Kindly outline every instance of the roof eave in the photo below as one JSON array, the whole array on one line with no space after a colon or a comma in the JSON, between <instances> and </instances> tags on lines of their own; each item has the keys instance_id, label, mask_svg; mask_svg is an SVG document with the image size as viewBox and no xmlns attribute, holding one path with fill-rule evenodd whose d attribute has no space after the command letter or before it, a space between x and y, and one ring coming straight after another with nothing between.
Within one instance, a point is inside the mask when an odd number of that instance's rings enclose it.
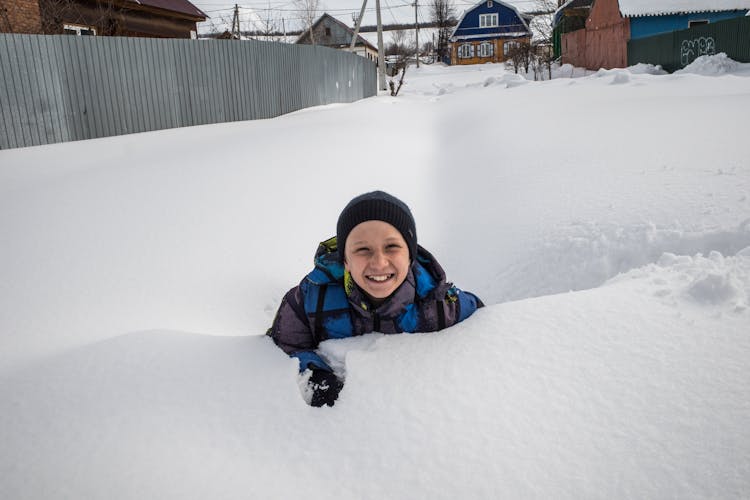
<instances>
[{"instance_id":1,"label":"roof eave","mask_svg":"<svg viewBox=\"0 0 750 500\"><path fill-rule=\"evenodd\" d=\"M130 9L139 10L163 15L167 15L171 17L176 17L196 22L204 22L209 16L192 4L196 11L196 13L189 13L182 11L174 10L162 7L144 4L136 0L124 0L120 3Z\"/></svg>"},{"instance_id":2,"label":"roof eave","mask_svg":"<svg viewBox=\"0 0 750 500\"><path fill-rule=\"evenodd\" d=\"M702 8L698 9L676 10L655 12L639 13L623 13L621 10L620 14L625 18L650 17L655 17L669 15L691 14L709 12L713 13L720 12L729 12L746 10L748 9L706 9Z\"/></svg>"}]
</instances>

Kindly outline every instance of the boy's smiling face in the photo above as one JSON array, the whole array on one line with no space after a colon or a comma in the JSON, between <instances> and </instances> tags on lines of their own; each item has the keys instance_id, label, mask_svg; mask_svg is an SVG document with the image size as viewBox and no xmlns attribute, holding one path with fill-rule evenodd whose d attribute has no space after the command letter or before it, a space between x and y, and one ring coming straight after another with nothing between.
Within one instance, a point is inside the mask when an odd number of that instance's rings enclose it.
<instances>
[{"instance_id":1,"label":"boy's smiling face","mask_svg":"<svg viewBox=\"0 0 750 500\"><path fill-rule=\"evenodd\" d=\"M345 242L344 263L356 284L369 296L377 302L381 301L391 295L403 282L407 275L410 264L408 245L399 231L389 223L377 220L371 220L360 223L351 230Z\"/></svg>"}]
</instances>

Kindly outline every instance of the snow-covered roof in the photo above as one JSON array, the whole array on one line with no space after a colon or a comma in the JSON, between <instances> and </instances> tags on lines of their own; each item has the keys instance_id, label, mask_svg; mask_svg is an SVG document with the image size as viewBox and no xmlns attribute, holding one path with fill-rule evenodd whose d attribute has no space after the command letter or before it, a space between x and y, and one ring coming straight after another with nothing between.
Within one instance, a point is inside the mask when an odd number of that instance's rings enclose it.
<instances>
[{"instance_id":1,"label":"snow-covered roof","mask_svg":"<svg viewBox=\"0 0 750 500\"><path fill-rule=\"evenodd\" d=\"M589 7L593 4L593 0L567 0L566 2L559 6L557 10L554 13L555 17L559 13L565 10L570 8L585 7Z\"/></svg>"},{"instance_id":2,"label":"snow-covered roof","mask_svg":"<svg viewBox=\"0 0 750 500\"><path fill-rule=\"evenodd\" d=\"M677 13L700 12L713 12L750 9L750 0L619 0L620 13L625 17L651 16Z\"/></svg>"},{"instance_id":3,"label":"snow-covered roof","mask_svg":"<svg viewBox=\"0 0 750 500\"><path fill-rule=\"evenodd\" d=\"M342 21L325 12L313 23L310 29L308 29L302 32L295 43L303 43L300 41L306 38L304 37L309 37L310 30L315 30L318 25L325 22L331 22L341 27L342 30L349 35L349 39L347 40L345 45L348 46L351 42L351 38L354 34L354 30ZM357 36L357 45L363 45L373 50L377 51L378 49L359 34Z\"/></svg>"}]
</instances>

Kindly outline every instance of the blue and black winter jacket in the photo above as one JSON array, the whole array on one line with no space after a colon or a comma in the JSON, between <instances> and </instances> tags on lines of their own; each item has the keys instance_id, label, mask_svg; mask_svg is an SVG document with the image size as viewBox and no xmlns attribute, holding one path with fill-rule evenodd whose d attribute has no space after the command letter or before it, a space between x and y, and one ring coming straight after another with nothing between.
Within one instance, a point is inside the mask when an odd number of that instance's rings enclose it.
<instances>
[{"instance_id":1,"label":"blue and black winter jacket","mask_svg":"<svg viewBox=\"0 0 750 500\"><path fill-rule=\"evenodd\" d=\"M382 303L374 307L367 297L345 273L343 264L339 261L334 238L320 244L315 256L315 267L298 285L286 294L268 333L279 347L300 361L300 371L313 367L332 370L315 351L321 341L377 332L388 334L438 331L464 320L483 304L475 295L462 291L446 281L444 271L429 252L420 247L403 284Z\"/></svg>"}]
</instances>

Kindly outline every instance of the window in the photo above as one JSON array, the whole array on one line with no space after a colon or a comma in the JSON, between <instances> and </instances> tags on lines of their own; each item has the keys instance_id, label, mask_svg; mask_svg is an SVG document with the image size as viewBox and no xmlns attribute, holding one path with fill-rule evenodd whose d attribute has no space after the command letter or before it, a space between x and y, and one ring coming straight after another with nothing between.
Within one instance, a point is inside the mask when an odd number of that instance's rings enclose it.
<instances>
[{"instance_id":1,"label":"window","mask_svg":"<svg viewBox=\"0 0 750 500\"><path fill-rule=\"evenodd\" d=\"M688 23L688 27L691 28L695 26L710 24L708 20L690 20Z\"/></svg>"},{"instance_id":2,"label":"window","mask_svg":"<svg viewBox=\"0 0 750 500\"><path fill-rule=\"evenodd\" d=\"M492 8L493 6L493 2L492 0L488 0L487 3L487 8Z\"/></svg>"},{"instance_id":3,"label":"window","mask_svg":"<svg viewBox=\"0 0 750 500\"><path fill-rule=\"evenodd\" d=\"M511 51L516 48L519 47L519 43L515 41L506 41L503 46L503 50L504 56L508 56Z\"/></svg>"},{"instance_id":4,"label":"window","mask_svg":"<svg viewBox=\"0 0 750 500\"><path fill-rule=\"evenodd\" d=\"M64 34L69 35L74 35L78 36L87 35L96 35L96 29L92 27L80 25L64 24Z\"/></svg>"},{"instance_id":5,"label":"window","mask_svg":"<svg viewBox=\"0 0 750 500\"><path fill-rule=\"evenodd\" d=\"M478 53L479 57L492 57L494 54L494 45L490 42L482 42L478 47Z\"/></svg>"},{"instance_id":6,"label":"window","mask_svg":"<svg viewBox=\"0 0 750 500\"><path fill-rule=\"evenodd\" d=\"M458 47L458 58L469 58L474 57L474 46L469 43L464 43Z\"/></svg>"},{"instance_id":7,"label":"window","mask_svg":"<svg viewBox=\"0 0 750 500\"><path fill-rule=\"evenodd\" d=\"M325 30L325 35L327 36L331 36L331 31L330 27L326 27Z\"/></svg>"},{"instance_id":8,"label":"window","mask_svg":"<svg viewBox=\"0 0 750 500\"><path fill-rule=\"evenodd\" d=\"M480 14L479 19L480 23L480 27L493 27L498 26L498 13L493 13L491 14Z\"/></svg>"}]
</instances>

